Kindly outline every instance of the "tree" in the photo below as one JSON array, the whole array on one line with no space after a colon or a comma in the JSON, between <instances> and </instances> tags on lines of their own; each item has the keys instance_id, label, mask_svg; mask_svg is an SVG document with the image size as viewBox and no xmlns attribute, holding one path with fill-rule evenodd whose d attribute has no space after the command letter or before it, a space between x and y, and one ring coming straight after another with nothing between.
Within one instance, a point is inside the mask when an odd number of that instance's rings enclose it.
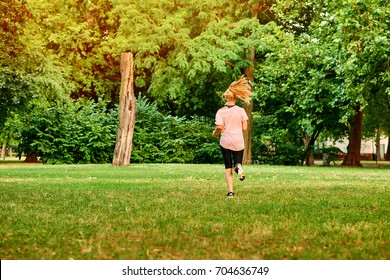
<instances>
[{"instance_id":1,"label":"tree","mask_svg":"<svg viewBox=\"0 0 390 280\"><path fill-rule=\"evenodd\" d=\"M15 57L19 55L25 48L24 44L21 39L24 32L23 27L24 23L31 17L31 13L27 9L25 0L0 0L0 39L0 66L4 67L11 65L10 60Z\"/></svg>"},{"instance_id":2,"label":"tree","mask_svg":"<svg viewBox=\"0 0 390 280\"><path fill-rule=\"evenodd\" d=\"M5 155L5 151L8 145L9 149L9 155L12 156L13 147L15 147L18 142L16 139L20 134L20 129L21 131L22 125L20 120L20 116L19 116L15 113L11 113L11 114L7 119L1 132L0 133L0 140L3 145L2 147L1 156L2 159Z\"/></svg>"},{"instance_id":3,"label":"tree","mask_svg":"<svg viewBox=\"0 0 390 280\"><path fill-rule=\"evenodd\" d=\"M325 43L317 40L310 33L297 36L287 35L279 36L279 42L265 60L258 65L258 71L256 77L256 109L265 117L269 116L270 127L268 129L272 135L272 130L279 129L285 130L289 136L286 140L293 145L300 145L305 144L304 160L308 166L312 163L312 155L315 142L321 133L338 135L344 131L345 126L339 122L345 112L346 104L345 100L337 98L343 85L343 80L337 77L329 64L328 58L332 49Z\"/></svg>"},{"instance_id":4,"label":"tree","mask_svg":"<svg viewBox=\"0 0 390 280\"><path fill-rule=\"evenodd\" d=\"M43 38L39 28L35 9L31 8L29 3L25 1L2 1L0 4L8 8L4 10L2 8L0 13L4 13L2 28L0 35L5 39L0 41L0 48L2 49L0 63L0 130L4 129L4 120L17 122L21 119L9 118L11 116L21 116L29 112L33 105L65 96L73 89L72 84L67 81L67 68L54 56L44 47L46 42ZM12 123L7 125L12 128Z\"/></svg>"},{"instance_id":5,"label":"tree","mask_svg":"<svg viewBox=\"0 0 390 280\"><path fill-rule=\"evenodd\" d=\"M333 35L327 38L334 41L338 48L337 57L339 61L339 65L335 70L337 74L345 79L345 86L344 93L351 102L350 107L351 115L348 152L342 164L349 166L361 166L360 159L360 147L362 131L363 115L365 108L369 106L370 95L375 94L379 91L383 91L388 92L389 78L389 54L390 50L389 45L390 20L388 16L388 6L387 1L377 0L362 1L358 0L352 1L341 1L342 6L329 3L329 8L324 15L324 23L334 31Z\"/></svg>"},{"instance_id":6,"label":"tree","mask_svg":"<svg viewBox=\"0 0 390 280\"><path fill-rule=\"evenodd\" d=\"M0 84L0 130L4 127L5 122L15 108L16 107L22 107L25 102L26 90L28 87L29 83L28 79L24 80L22 71L18 71L14 66L17 65L16 58L24 51L25 47L22 37L24 32L23 27L26 21L31 16L25 5L25 1L18 0L14 1L6 0L2 0L0 3Z\"/></svg>"},{"instance_id":7,"label":"tree","mask_svg":"<svg viewBox=\"0 0 390 280\"><path fill-rule=\"evenodd\" d=\"M350 140L349 151L343 165L359 165L362 116L364 110L370 106L370 95L388 91L389 53L388 40L383 39L388 36L389 19L386 15L385 1L324 1L320 3L287 1L285 6L274 7L279 17L287 19L289 23L283 26L298 38L303 41L282 49L282 53L276 50L275 55L269 55L263 72L267 73L264 77L260 77L257 82L260 86L260 98L264 92L270 91L265 95L277 99L276 103L283 104L285 110L274 111L284 114L290 121L296 117L302 128L309 128L313 131L312 140L322 131L326 129L337 138L343 136L346 123L349 127ZM296 5L309 13L304 17L311 20L303 24L298 21L296 15L302 12L294 13ZM283 13L288 7L292 7L288 13ZM288 65L283 65L284 61L289 61Z\"/></svg>"},{"instance_id":8,"label":"tree","mask_svg":"<svg viewBox=\"0 0 390 280\"><path fill-rule=\"evenodd\" d=\"M375 94L368 95L370 99L367 100L369 106L366 107L364 113L365 117L363 121L363 129L362 133L364 138L378 138L383 135L390 136L390 95L386 93L385 86L380 90L374 90ZM384 151L386 155L386 160L390 160L389 147L388 150ZM376 153L380 155L380 147L377 142L377 149Z\"/></svg>"},{"instance_id":9,"label":"tree","mask_svg":"<svg viewBox=\"0 0 390 280\"><path fill-rule=\"evenodd\" d=\"M73 99L82 98L92 98L96 103L100 99L104 99L110 101L109 106L113 106L117 103L120 83L119 56L114 57L109 53L105 47L105 42L111 39L116 32L117 24L117 18L110 17L110 12L113 7L110 0L99 0L93 1L73 0L65 1L55 0L51 1L35 0L31 0L28 4L34 19L35 25L31 27L31 31L35 33L43 43L44 47L42 51L53 55L67 67L70 74L68 77L70 83L74 85L71 95Z\"/></svg>"}]
</instances>

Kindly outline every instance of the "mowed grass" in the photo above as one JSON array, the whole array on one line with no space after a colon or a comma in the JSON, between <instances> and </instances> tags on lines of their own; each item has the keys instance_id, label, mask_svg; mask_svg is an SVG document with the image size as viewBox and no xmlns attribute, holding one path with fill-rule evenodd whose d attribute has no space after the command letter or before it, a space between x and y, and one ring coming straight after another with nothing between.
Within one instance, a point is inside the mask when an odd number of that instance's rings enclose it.
<instances>
[{"instance_id":1,"label":"mowed grass","mask_svg":"<svg viewBox=\"0 0 390 280\"><path fill-rule=\"evenodd\" d=\"M223 165L132 164L128 167L114 167L110 165L71 165L55 166L20 164L0 164L0 197L1 201L0 259L219 259L390 259L390 170L381 168L299 167L288 167L259 165L245 166L247 177L244 183L235 178L235 199L227 199Z\"/></svg>"}]
</instances>

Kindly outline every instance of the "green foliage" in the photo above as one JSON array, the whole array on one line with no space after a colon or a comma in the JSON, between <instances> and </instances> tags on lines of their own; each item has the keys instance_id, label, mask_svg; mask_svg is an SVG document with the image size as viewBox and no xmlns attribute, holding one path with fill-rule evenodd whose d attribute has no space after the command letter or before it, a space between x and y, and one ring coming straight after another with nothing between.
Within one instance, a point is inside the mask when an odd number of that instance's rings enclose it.
<instances>
[{"instance_id":1,"label":"green foliage","mask_svg":"<svg viewBox=\"0 0 390 280\"><path fill-rule=\"evenodd\" d=\"M276 165L283 165L290 166L301 165L302 161L305 152L303 147L290 144L281 144L277 146L263 145L262 144L258 150L258 154L255 155L255 163L267 164Z\"/></svg>"},{"instance_id":2,"label":"green foliage","mask_svg":"<svg viewBox=\"0 0 390 280\"><path fill-rule=\"evenodd\" d=\"M67 80L75 86L72 93L73 98L85 97L94 99L96 102L100 99L104 99L110 103L111 108L117 102L115 92L119 92L119 86L118 81L120 80L119 57L112 57L104 46L105 42L112 37L116 31L117 19L109 17L110 11L112 7L111 1L105 0L88 1L70 0L65 2L60 0L47 1L37 0L32 0L28 2L29 9L34 17L34 24L29 26L29 31L35 35L44 46L41 52L46 53L53 54L54 58L69 66L70 75ZM35 42L33 38L28 37L29 41Z\"/></svg>"},{"instance_id":3,"label":"green foliage","mask_svg":"<svg viewBox=\"0 0 390 280\"><path fill-rule=\"evenodd\" d=\"M305 155L303 147L298 136L293 134L287 129L283 129L277 126L275 120L271 117L263 117L258 115L254 115L253 122L253 138L252 155L254 163L280 165L300 165L302 162Z\"/></svg>"},{"instance_id":4,"label":"green foliage","mask_svg":"<svg viewBox=\"0 0 390 280\"><path fill-rule=\"evenodd\" d=\"M212 143L203 143L199 146L201 147L195 151L194 162L197 163L220 163L222 162L220 145L219 144L215 142L210 142Z\"/></svg>"},{"instance_id":5,"label":"green foliage","mask_svg":"<svg viewBox=\"0 0 390 280\"><path fill-rule=\"evenodd\" d=\"M24 115L22 119L24 123L20 137L19 152L25 154L33 152L43 162L49 164L98 163L106 163L111 162L114 149L117 129L117 110L105 110L105 103L94 103L81 98L79 101L72 101L53 104L49 106L42 104L38 106L29 114ZM160 113L155 103L149 103L145 97L137 99L137 113L133 141L133 145L131 162L148 163L212 163L221 162L221 157L217 140L210 135L213 128L208 119L196 117L190 120Z\"/></svg>"},{"instance_id":6,"label":"green foliage","mask_svg":"<svg viewBox=\"0 0 390 280\"><path fill-rule=\"evenodd\" d=\"M25 0L1 0L0 5L0 67L9 66L12 59L17 56L22 52L25 47L21 39L22 36L25 31L24 28L24 24L31 16L30 12L27 10Z\"/></svg>"},{"instance_id":7,"label":"green foliage","mask_svg":"<svg viewBox=\"0 0 390 280\"><path fill-rule=\"evenodd\" d=\"M273 7L281 19L285 19L284 27L294 36L286 34L272 52L268 53L265 60L258 60L256 65L255 108L263 118L269 118L272 128L265 127L262 133L272 135L275 130L284 131L289 138L289 142L305 131L311 136L318 132L337 139L349 133L348 125L357 106L369 113L372 121L377 119L375 126L378 127L390 122L388 116L389 108L385 108L388 98L386 94L387 90L389 65L389 42L381 39L389 33L389 19L386 15L386 1L370 0L372 1L323 1L319 3L308 2L284 1ZM266 139L274 143L278 139ZM375 117L375 112L382 117ZM300 16L303 11L306 17ZM293 140L294 145L300 145Z\"/></svg>"},{"instance_id":8,"label":"green foliage","mask_svg":"<svg viewBox=\"0 0 390 280\"><path fill-rule=\"evenodd\" d=\"M94 163L106 163L111 161L114 148L117 125L117 114L115 110L110 110L108 113L101 104L97 104L84 100L76 102L57 103L49 107L39 106L30 114L26 114L23 118L24 122L24 127L21 132L19 152L29 154L32 150L42 162L50 164Z\"/></svg>"},{"instance_id":9,"label":"green foliage","mask_svg":"<svg viewBox=\"0 0 390 280\"><path fill-rule=\"evenodd\" d=\"M339 149L340 148L334 146L330 146L330 147L323 148L320 150L323 155L324 163L326 165L330 165L331 162L335 163L340 160L339 155L344 153Z\"/></svg>"},{"instance_id":10,"label":"green foliage","mask_svg":"<svg viewBox=\"0 0 390 280\"><path fill-rule=\"evenodd\" d=\"M343 90L343 79L337 77L328 61L329 53L328 47L317 42L307 35L297 38L289 36L282 37L277 49L268 55L266 60L257 66L259 70L256 74L257 82L255 86L255 93L256 108L262 116L270 116L273 122L273 128L287 129L291 135L300 134L305 130L326 132L330 129L337 136L345 133L346 127L340 120L350 107L350 101L345 97L340 96Z\"/></svg>"},{"instance_id":11,"label":"green foliage","mask_svg":"<svg viewBox=\"0 0 390 280\"><path fill-rule=\"evenodd\" d=\"M225 0L219 1L214 0L210 1L185 0L178 3L174 1L158 1L148 0L127 2L123 0L118 0L113 2L114 7L111 14L121 18L117 33L114 39L107 43L115 57L125 50L135 53L136 86L147 86L147 94L155 100L160 108L174 115L187 116L199 115L211 117L218 108L220 101L219 96L236 77L241 75L244 68L250 66L247 56L250 48L254 46L262 48L268 45L268 33L272 28L263 28L255 17L251 18L252 6L249 2Z\"/></svg>"},{"instance_id":12,"label":"green foliage","mask_svg":"<svg viewBox=\"0 0 390 280\"><path fill-rule=\"evenodd\" d=\"M17 143L16 139L20 134L20 132L23 127L23 125L20 119L20 116L16 114L13 114L7 118L4 124L4 128L0 133L0 139L1 143L4 143L4 140L7 144L7 146L15 147Z\"/></svg>"},{"instance_id":13,"label":"green foliage","mask_svg":"<svg viewBox=\"0 0 390 280\"><path fill-rule=\"evenodd\" d=\"M354 0L352 1L339 1L341 2L330 1L323 7L320 18L312 26L311 30L313 34L322 44L327 45L330 50L334 50L329 55L329 62L337 76L344 80L344 85L337 98L347 100L351 109L357 105L362 111L367 107L372 107L371 110L382 111L376 98L383 94L387 91L390 76L389 43L385 38L389 38L390 22L388 5L388 1L378 0L370 0L366 1ZM350 116L351 110L345 116L344 121L348 121Z\"/></svg>"},{"instance_id":14,"label":"green foliage","mask_svg":"<svg viewBox=\"0 0 390 280\"><path fill-rule=\"evenodd\" d=\"M7 68L0 68L0 126L0 130L4 125L6 120L15 108L24 108L26 105L30 96L31 78L23 76L21 72L12 71Z\"/></svg>"},{"instance_id":15,"label":"green foliage","mask_svg":"<svg viewBox=\"0 0 390 280\"><path fill-rule=\"evenodd\" d=\"M167 163L212 163L221 162L221 157L218 142L211 134L213 127L208 119L195 117L191 119L163 115L158 109L155 102L151 103L144 97L140 97L137 101L137 114L133 140L133 146L131 162L158 163L158 162Z\"/></svg>"}]
</instances>

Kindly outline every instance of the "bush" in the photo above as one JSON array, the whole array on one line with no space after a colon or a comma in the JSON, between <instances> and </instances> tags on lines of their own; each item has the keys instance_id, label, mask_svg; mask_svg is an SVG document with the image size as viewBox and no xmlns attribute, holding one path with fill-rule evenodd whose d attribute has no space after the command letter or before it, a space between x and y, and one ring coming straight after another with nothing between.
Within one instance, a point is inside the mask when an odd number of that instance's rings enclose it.
<instances>
[{"instance_id":1,"label":"bush","mask_svg":"<svg viewBox=\"0 0 390 280\"><path fill-rule=\"evenodd\" d=\"M49 107L39 106L29 114L24 116L24 126L21 133L19 148L20 153L31 154L32 150L41 162L51 164L99 163L104 163L112 161L114 147L117 127L117 110L106 111L104 104L98 104L85 100L81 100L76 102L67 102Z\"/></svg>"},{"instance_id":2,"label":"bush","mask_svg":"<svg viewBox=\"0 0 390 280\"><path fill-rule=\"evenodd\" d=\"M273 148L269 146L263 149L263 152L257 156L257 160L255 162L266 164L279 165L289 165L287 166L299 165L301 164L301 160L304 155L304 148L288 144L283 144Z\"/></svg>"},{"instance_id":3,"label":"bush","mask_svg":"<svg viewBox=\"0 0 390 280\"><path fill-rule=\"evenodd\" d=\"M195 163L222 163L223 161L222 159L220 147L218 143L212 142L214 143L205 143L201 145L199 149L195 151L195 157L194 159Z\"/></svg>"},{"instance_id":4,"label":"bush","mask_svg":"<svg viewBox=\"0 0 390 280\"><path fill-rule=\"evenodd\" d=\"M137 114L134 132L133 143L133 147L131 161L135 162L156 163L213 163L222 162L217 139L210 135L213 129L212 120L205 118L195 117L191 119L169 116L164 116L158 109L156 104L148 102L144 96L137 99Z\"/></svg>"},{"instance_id":5,"label":"bush","mask_svg":"<svg viewBox=\"0 0 390 280\"><path fill-rule=\"evenodd\" d=\"M264 116L254 115L253 124L253 139L252 154L254 163L278 165L300 165L305 155L303 145L300 145L296 142L302 141L286 129L275 128L272 124L274 121L272 117L268 116Z\"/></svg>"},{"instance_id":6,"label":"bush","mask_svg":"<svg viewBox=\"0 0 390 280\"><path fill-rule=\"evenodd\" d=\"M330 146L330 147L320 149L323 155L323 157L324 165L328 165L329 166L332 161L335 165L336 163L336 162L340 160L338 155L344 153L339 148L334 146Z\"/></svg>"},{"instance_id":7,"label":"bush","mask_svg":"<svg viewBox=\"0 0 390 280\"><path fill-rule=\"evenodd\" d=\"M19 151L25 154L34 154L43 162L49 164L107 163L111 162L115 146L118 121L117 109L107 111L104 104L97 104L90 101L81 100L73 102L57 104L47 107L40 105L32 113L24 116L24 126L21 133ZM131 162L142 163L221 163L222 159L217 139L211 136L213 125L210 119L196 117L189 119L171 116L166 116L159 112L155 103L151 103L142 97L137 100L137 110L132 147Z\"/></svg>"}]
</instances>

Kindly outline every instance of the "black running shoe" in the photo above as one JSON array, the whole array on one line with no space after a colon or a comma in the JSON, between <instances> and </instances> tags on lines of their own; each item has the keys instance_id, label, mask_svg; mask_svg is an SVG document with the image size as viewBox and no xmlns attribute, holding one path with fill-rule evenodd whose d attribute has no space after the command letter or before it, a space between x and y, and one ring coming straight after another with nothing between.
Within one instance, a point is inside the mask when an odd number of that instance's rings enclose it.
<instances>
[{"instance_id":1,"label":"black running shoe","mask_svg":"<svg viewBox=\"0 0 390 280\"><path fill-rule=\"evenodd\" d=\"M245 173L243 169L242 170L242 165L238 165L238 163L234 169L234 171L238 174L239 180L243 181L244 179L245 181Z\"/></svg>"},{"instance_id":2,"label":"black running shoe","mask_svg":"<svg viewBox=\"0 0 390 280\"><path fill-rule=\"evenodd\" d=\"M228 192L226 197L229 198L233 198L234 197L234 193L232 192Z\"/></svg>"}]
</instances>

